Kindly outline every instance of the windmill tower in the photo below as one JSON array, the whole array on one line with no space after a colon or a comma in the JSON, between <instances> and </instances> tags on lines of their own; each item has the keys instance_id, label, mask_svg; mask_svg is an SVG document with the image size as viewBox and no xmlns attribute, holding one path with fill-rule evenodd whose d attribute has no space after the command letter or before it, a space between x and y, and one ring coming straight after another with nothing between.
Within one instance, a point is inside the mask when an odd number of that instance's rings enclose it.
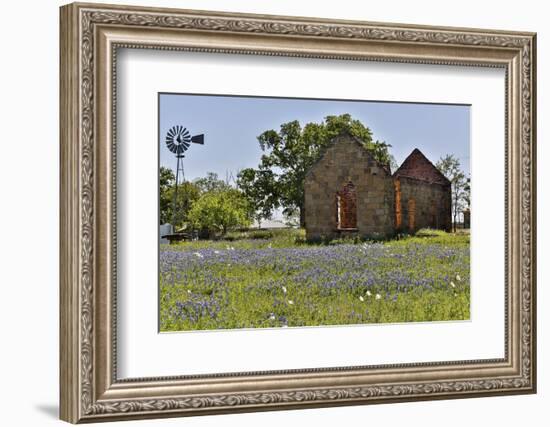
<instances>
[{"instance_id":1,"label":"windmill tower","mask_svg":"<svg viewBox=\"0 0 550 427\"><path fill-rule=\"evenodd\" d=\"M183 161L185 156L184 154L190 146L191 143L203 145L204 143L204 134L199 134L192 137L190 133L184 126L176 125L169 129L166 135L166 146L171 152L175 154L177 160L175 180L173 211L172 221L174 226L176 221L178 186L185 181Z\"/></svg>"}]
</instances>

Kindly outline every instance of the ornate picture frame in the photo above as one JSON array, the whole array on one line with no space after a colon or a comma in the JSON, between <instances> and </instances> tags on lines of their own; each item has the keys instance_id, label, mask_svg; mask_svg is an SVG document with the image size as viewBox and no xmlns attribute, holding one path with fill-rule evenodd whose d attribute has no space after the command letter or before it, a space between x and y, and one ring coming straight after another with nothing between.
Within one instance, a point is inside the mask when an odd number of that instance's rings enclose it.
<instances>
[{"instance_id":1,"label":"ornate picture frame","mask_svg":"<svg viewBox=\"0 0 550 427\"><path fill-rule=\"evenodd\" d=\"M299 408L530 393L536 392L536 115L536 35L531 33L363 22L75 3L61 7L60 135L61 139L60 258L60 418L71 423ZM504 358L497 359L304 369L172 377L122 379L117 378L116 206L116 61L119 48L165 50L425 64L497 66L505 70L506 146L505 279L505 327Z\"/></svg>"}]
</instances>

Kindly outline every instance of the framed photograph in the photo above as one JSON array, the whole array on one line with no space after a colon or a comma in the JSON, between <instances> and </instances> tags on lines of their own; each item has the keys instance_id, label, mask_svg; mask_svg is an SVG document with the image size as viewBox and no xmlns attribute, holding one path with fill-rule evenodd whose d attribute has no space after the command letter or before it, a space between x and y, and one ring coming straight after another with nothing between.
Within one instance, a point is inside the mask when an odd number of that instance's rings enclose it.
<instances>
[{"instance_id":1,"label":"framed photograph","mask_svg":"<svg viewBox=\"0 0 550 427\"><path fill-rule=\"evenodd\" d=\"M61 7L61 187L60 354L61 418L72 423L252 411L530 393L536 392L536 212L535 151L536 36L531 33L89 4L72 4Z\"/></svg>"}]
</instances>

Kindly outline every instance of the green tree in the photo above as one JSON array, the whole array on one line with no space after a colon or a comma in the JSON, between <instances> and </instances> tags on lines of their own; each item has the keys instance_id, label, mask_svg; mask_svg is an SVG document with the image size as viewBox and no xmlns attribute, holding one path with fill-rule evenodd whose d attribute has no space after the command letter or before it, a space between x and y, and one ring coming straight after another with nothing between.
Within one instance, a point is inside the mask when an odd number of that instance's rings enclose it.
<instances>
[{"instance_id":1,"label":"green tree","mask_svg":"<svg viewBox=\"0 0 550 427\"><path fill-rule=\"evenodd\" d=\"M173 171L171 169L161 166L159 172L159 209L160 213L159 218L160 225L168 223L172 222L173 195L170 194L170 190L174 184L175 178Z\"/></svg>"},{"instance_id":2,"label":"green tree","mask_svg":"<svg viewBox=\"0 0 550 427\"><path fill-rule=\"evenodd\" d=\"M200 196L200 190L194 183L186 181L185 182L178 184L176 206L176 211L174 216L173 213L173 208L175 187L173 185L167 193L171 200L169 222L173 224L175 229L185 228L189 220L188 216L191 209L196 200L198 200Z\"/></svg>"},{"instance_id":3,"label":"green tree","mask_svg":"<svg viewBox=\"0 0 550 427\"><path fill-rule=\"evenodd\" d=\"M461 169L460 160L452 154L448 154L444 156L436 163L436 167L442 172L451 183L452 212L453 226L453 230L456 231L456 226L459 213L465 208L465 204L469 202L469 181Z\"/></svg>"},{"instance_id":4,"label":"green tree","mask_svg":"<svg viewBox=\"0 0 550 427\"><path fill-rule=\"evenodd\" d=\"M320 156L323 150L333 138L344 132L348 133L358 138L369 152L382 164L389 166L392 162L392 157L389 152L390 145L379 141L373 141L371 130L358 120L354 119L348 113L337 116L327 116L322 123L308 123L303 128L297 120L280 125L280 131L268 130L261 134L258 139L261 148L264 152L257 170L258 175L270 170L273 175L273 181L268 184L272 186L273 194L277 195L278 202L271 200L272 206L265 206L261 209L266 212L275 208L277 204L281 205L285 214L290 215L297 210L300 216L300 225L304 227L304 179L308 170Z\"/></svg>"},{"instance_id":5,"label":"green tree","mask_svg":"<svg viewBox=\"0 0 550 427\"><path fill-rule=\"evenodd\" d=\"M240 171L237 176L237 185L247 199L252 212L251 213L252 217L257 221L259 229L261 226L261 221L272 218L272 209L278 206L278 198L275 174L270 170L262 169L256 170L251 168L247 168Z\"/></svg>"},{"instance_id":6,"label":"green tree","mask_svg":"<svg viewBox=\"0 0 550 427\"><path fill-rule=\"evenodd\" d=\"M247 227L251 224L250 207L246 198L241 191L233 188L227 188L220 190L213 190L202 194L190 209L188 217L190 222L195 228L208 231L209 235L213 235L220 232L223 236L229 230L239 227Z\"/></svg>"},{"instance_id":7,"label":"green tree","mask_svg":"<svg viewBox=\"0 0 550 427\"><path fill-rule=\"evenodd\" d=\"M213 191L224 190L230 187L226 182L218 178L217 174L213 172L207 172L206 177L198 178L194 180L194 183L202 194Z\"/></svg>"}]
</instances>

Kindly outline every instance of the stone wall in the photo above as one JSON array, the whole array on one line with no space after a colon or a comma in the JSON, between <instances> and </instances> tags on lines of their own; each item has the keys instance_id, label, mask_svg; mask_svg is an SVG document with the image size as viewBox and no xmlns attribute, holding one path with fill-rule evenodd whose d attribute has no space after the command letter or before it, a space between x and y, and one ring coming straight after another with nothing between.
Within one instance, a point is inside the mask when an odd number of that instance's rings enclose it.
<instances>
[{"instance_id":1,"label":"stone wall","mask_svg":"<svg viewBox=\"0 0 550 427\"><path fill-rule=\"evenodd\" d=\"M417 179L405 177L397 177L394 182L396 206L396 225L397 231L414 232L422 228L432 228L450 231L451 227L451 195L450 186L434 183L428 183Z\"/></svg>"},{"instance_id":2,"label":"stone wall","mask_svg":"<svg viewBox=\"0 0 550 427\"><path fill-rule=\"evenodd\" d=\"M306 177L304 186L306 237L310 240L341 237L350 234L366 238L373 237L386 237L394 234L394 201L393 180L386 169L373 159L357 140L348 135L341 135L334 140L317 163L311 168ZM351 181L355 192L356 229L338 229L338 207L337 196Z\"/></svg>"}]
</instances>

